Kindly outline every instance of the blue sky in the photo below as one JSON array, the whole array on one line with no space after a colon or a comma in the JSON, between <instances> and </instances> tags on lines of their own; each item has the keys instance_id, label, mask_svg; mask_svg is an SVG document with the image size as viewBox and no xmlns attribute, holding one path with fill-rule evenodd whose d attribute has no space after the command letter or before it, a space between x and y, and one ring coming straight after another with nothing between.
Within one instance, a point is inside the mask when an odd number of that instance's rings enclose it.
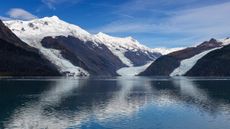
<instances>
[{"instance_id":1,"label":"blue sky","mask_svg":"<svg viewBox=\"0 0 230 129\"><path fill-rule=\"evenodd\" d=\"M191 45L213 38L225 38L230 36L230 0L1 0L0 9L0 19L21 19L28 20L30 19L56 15L61 19L71 23L75 24L92 33L103 32L115 36L132 36L144 44L150 47L182 47Z\"/></svg>"}]
</instances>

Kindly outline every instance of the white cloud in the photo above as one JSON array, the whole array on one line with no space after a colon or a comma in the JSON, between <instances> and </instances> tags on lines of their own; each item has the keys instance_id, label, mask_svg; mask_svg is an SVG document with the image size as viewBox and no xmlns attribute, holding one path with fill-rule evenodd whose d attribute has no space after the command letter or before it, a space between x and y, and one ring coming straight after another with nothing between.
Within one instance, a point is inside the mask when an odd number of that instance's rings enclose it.
<instances>
[{"instance_id":1,"label":"white cloud","mask_svg":"<svg viewBox=\"0 0 230 129\"><path fill-rule=\"evenodd\" d=\"M93 32L100 31L108 33L121 33L123 32L128 33L126 32L135 33L149 33L172 34L179 34L192 36L209 37L217 37L224 36L229 34L230 36L230 12L230 2L226 2L221 4L211 5L204 7L183 10L179 11L171 12L171 15L166 18L165 17L162 21L162 18L160 23L153 20L152 21L150 16L149 18L143 17L136 17L136 19L120 19L118 20L101 27L92 29Z\"/></svg>"},{"instance_id":2,"label":"white cloud","mask_svg":"<svg viewBox=\"0 0 230 129\"><path fill-rule=\"evenodd\" d=\"M174 10L178 8L179 7L189 8L191 4L194 6L196 6L197 3L204 3L203 1L197 0L127 0L126 2L119 7L118 12L127 13L135 13L141 11L165 11L165 9L170 10ZM213 1L211 0L205 0L208 1Z\"/></svg>"},{"instance_id":3,"label":"white cloud","mask_svg":"<svg viewBox=\"0 0 230 129\"><path fill-rule=\"evenodd\" d=\"M139 33L146 32L151 32L152 30L152 28L151 28L153 25L143 23L133 22L133 23L125 21L117 21L110 23L104 26L103 26L96 28L95 28L90 31L94 32L98 32L100 31L108 33L114 33L131 32Z\"/></svg>"},{"instance_id":4,"label":"white cloud","mask_svg":"<svg viewBox=\"0 0 230 129\"><path fill-rule=\"evenodd\" d=\"M13 19L28 20L34 19L38 17L25 10L20 8L13 8L11 9L7 12L7 14L8 16Z\"/></svg>"},{"instance_id":5,"label":"white cloud","mask_svg":"<svg viewBox=\"0 0 230 129\"><path fill-rule=\"evenodd\" d=\"M176 12L174 16L170 18L167 22L170 27L175 28L170 31L174 32L179 32L195 34L206 34L210 35L229 33L230 27L230 2L229 2L221 4L215 5L199 8Z\"/></svg>"}]
</instances>

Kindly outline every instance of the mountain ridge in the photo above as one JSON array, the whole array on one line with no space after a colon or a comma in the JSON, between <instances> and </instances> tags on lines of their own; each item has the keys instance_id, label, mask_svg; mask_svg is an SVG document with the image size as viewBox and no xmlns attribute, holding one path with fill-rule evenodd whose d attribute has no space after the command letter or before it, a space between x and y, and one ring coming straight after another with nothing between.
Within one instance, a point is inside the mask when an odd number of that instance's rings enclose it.
<instances>
[{"instance_id":1,"label":"mountain ridge","mask_svg":"<svg viewBox=\"0 0 230 129\"><path fill-rule=\"evenodd\" d=\"M140 66L144 65L158 58L161 54L141 44L136 40L131 37L122 38L109 36L103 33L91 34L84 30L78 26L71 24L61 20L58 17L55 16L51 17L47 17L39 19L35 19L30 21L15 20L9 21L4 21L5 25L9 27L18 37L29 45L36 48L40 50L41 53L47 57L52 63L56 64L59 69L62 73L67 73L72 74L77 76L82 74L87 75L90 73L99 73L102 67L100 69L98 64L103 65L106 61L109 65L110 62L114 62L114 68L112 68L108 65L104 65L112 76L117 74L116 71L123 67L127 67ZM90 72L83 68L75 65L79 63L74 64L68 59L78 58L79 60L86 59L86 55L82 55L77 57L76 52L72 49L68 49L70 55L70 53L75 53L75 55L71 55L73 57L63 57L63 50L67 50L66 48L62 50L58 49L44 47L41 43L45 37L51 37L54 39L64 35L66 44L73 45L77 46L69 36L75 37L77 39L76 42L81 44L85 46L84 48L88 48L85 54L89 53L97 48L98 52L96 55L100 57L100 59L95 61L96 57L91 59L91 63L96 64L93 71L92 67ZM101 49L108 49L113 53L111 53L106 50L108 56L103 55L98 53L102 53L106 54ZM105 45L107 48L101 47ZM85 60L86 63L90 60ZM59 41L56 40L54 43ZM104 60L100 62L100 60ZM109 70L113 69L113 71ZM87 45L90 44L90 46Z\"/></svg>"},{"instance_id":2,"label":"mountain ridge","mask_svg":"<svg viewBox=\"0 0 230 129\"><path fill-rule=\"evenodd\" d=\"M174 76L193 75L191 74L185 74L188 72L193 68L195 64L204 58L202 57L204 57L210 53L211 53L217 49L222 49L222 48L230 43L228 39L221 40L217 40L212 38L208 41L206 41L194 47L190 47L177 51L170 53L159 58L149 66L146 70L139 74L139 75L144 76ZM212 62L211 60L208 61ZM199 72L198 69L197 72ZM193 73L194 75L196 74L194 73Z\"/></svg>"}]
</instances>

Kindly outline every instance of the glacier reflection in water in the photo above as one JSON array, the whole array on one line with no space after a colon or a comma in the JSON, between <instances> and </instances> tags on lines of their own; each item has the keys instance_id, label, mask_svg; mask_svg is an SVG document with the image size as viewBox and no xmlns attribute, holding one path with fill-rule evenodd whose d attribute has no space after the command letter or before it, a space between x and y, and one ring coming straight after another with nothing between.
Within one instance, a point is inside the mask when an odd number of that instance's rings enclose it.
<instances>
[{"instance_id":1,"label":"glacier reflection in water","mask_svg":"<svg viewBox=\"0 0 230 129\"><path fill-rule=\"evenodd\" d=\"M230 80L183 78L147 78L141 77L101 79L99 78L80 79L0 79L0 102L2 109L0 112L0 128L19 129L59 129L72 128L95 129L111 129L116 128L125 129L129 128L134 129L151 129L155 128L162 129L216 129L223 128L227 129L230 125Z\"/></svg>"}]
</instances>

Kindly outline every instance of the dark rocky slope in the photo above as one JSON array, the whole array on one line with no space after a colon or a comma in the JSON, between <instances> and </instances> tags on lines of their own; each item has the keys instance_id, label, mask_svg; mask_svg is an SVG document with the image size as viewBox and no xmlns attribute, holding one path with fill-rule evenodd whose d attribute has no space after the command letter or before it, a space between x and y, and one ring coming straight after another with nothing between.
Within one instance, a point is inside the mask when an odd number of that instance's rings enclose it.
<instances>
[{"instance_id":1,"label":"dark rocky slope","mask_svg":"<svg viewBox=\"0 0 230 129\"><path fill-rule=\"evenodd\" d=\"M56 36L55 38L51 37L45 37L41 42L43 46L43 47L56 49L61 51L62 56L67 59L71 61L71 63L84 69L88 71L91 75L104 76L113 76L117 75L116 71L126 65L122 63L118 57L112 54L112 53L104 44L100 44L100 46L95 46L95 43L88 41L85 42L75 37L69 36L68 37L62 36Z\"/></svg>"},{"instance_id":2,"label":"dark rocky slope","mask_svg":"<svg viewBox=\"0 0 230 129\"><path fill-rule=\"evenodd\" d=\"M229 45L219 49L215 50L209 53L199 60L198 61L193 67L193 68L186 73L186 76L230 76L230 45Z\"/></svg>"},{"instance_id":3,"label":"dark rocky slope","mask_svg":"<svg viewBox=\"0 0 230 129\"><path fill-rule=\"evenodd\" d=\"M60 74L54 65L52 64L41 55L40 56L39 51L29 46L25 43L23 42L15 35L0 21L0 76L59 76Z\"/></svg>"},{"instance_id":4,"label":"dark rocky slope","mask_svg":"<svg viewBox=\"0 0 230 129\"><path fill-rule=\"evenodd\" d=\"M161 54L156 52L154 53L148 52L144 53L143 51L139 50L135 51L128 51L124 53L124 56L130 60L133 64L133 66L142 66L160 57L161 56L163 55Z\"/></svg>"},{"instance_id":5,"label":"dark rocky slope","mask_svg":"<svg viewBox=\"0 0 230 129\"><path fill-rule=\"evenodd\" d=\"M212 49L218 47L222 46L222 42L219 42L214 39L209 40L211 41L206 41L199 45L195 47L192 47L188 48L168 54L159 58L154 62L143 72L138 75L143 76L169 76L173 71L175 69L180 66L180 63L182 60L190 58L204 51Z\"/></svg>"}]
</instances>

